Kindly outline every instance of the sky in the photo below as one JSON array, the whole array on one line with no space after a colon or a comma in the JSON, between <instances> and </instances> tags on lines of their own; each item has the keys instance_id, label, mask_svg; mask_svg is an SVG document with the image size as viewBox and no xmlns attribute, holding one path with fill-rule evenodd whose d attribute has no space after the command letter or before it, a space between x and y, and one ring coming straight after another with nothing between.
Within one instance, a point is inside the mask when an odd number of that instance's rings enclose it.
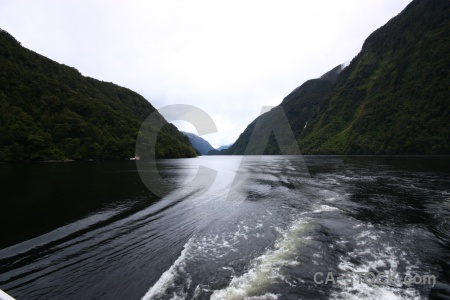
<instances>
[{"instance_id":1,"label":"sky","mask_svg":"<svg viewBox=\"0 0 450 300\"><path fill-rule=\"evenodd\" d=\"M215 147L232 144L243 131L259 114L263 106L276 106L293 90L307 80L318 77L340 64L350 61L358 54L364 41L370 34L404 9L411 0L276 0L272 1L228 0L189 1L185 0L143 1L32 0L0 0L0 28L6 30L26 47L53 60L77 68L83 75L124 86L144 96L156 109L173 104L187 104L196 106L209 114L216 124L218 132L202 136ZM197 133L194 127L185 121L174 121L175 125L181 130Z\"/></svg>"}]
</instances>

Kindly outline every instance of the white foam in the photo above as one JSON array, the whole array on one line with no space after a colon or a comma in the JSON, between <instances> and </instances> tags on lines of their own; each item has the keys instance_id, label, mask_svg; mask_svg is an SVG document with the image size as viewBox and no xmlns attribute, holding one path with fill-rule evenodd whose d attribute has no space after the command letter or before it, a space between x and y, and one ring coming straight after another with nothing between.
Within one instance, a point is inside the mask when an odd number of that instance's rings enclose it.
<instances>
[{"instance_id":1,"label":"white foam","mask_svg":"<svg viewBox=\"0 0 450 300\"><path fill-rule=\"evenodd\" d=\"M313 213L317 213L331 211L339 210L338 208L327 205L320 205L320 207L314 210L313 209Z\"/></svg>"},{"instance_id":2,"label":"white foam","mask_svg":"<svg viewBox=\"0 0 450 300\"><path fill-rule=\"evenodd\" d=\"M278 299L278 295L271 293L267 293L261 296L245 297L244 300L274 300Z\"/></svg>"},{"instance_id":3,"label":"white foam","mask_svg":"<svg viewBox=\"0 0 450 300\"><path fill-rule=\"evenodd\" d=\"M185 245L183 250L180 255L171 267L165 272L162 275L159 279L149 290L141 299L144 300L148 300L157 298L161 298L169 287L174 286L174 280L176 276L180 270L184 270L186 263L187 254L193 244L192 241L192 237ZM180 296L174 295L174 297L178 297ZM176 299L178 298L171 298Z\"/></svg>"},{"instance_id":4,"label":"white foam","mask_svg":"<svg viewBox=\"0 0 450 300\"><path fill-rule=\"evenodd\" d=\"M183 290L188 290L191 283L189 275L186 271L186 266L190 264L198 258L208 260L220 260L231 252L237 252L239 243L247 243L250 236L258 236L261 234L254 230L259 229L263 227L263 221L257 220L256 227L252 227L248 221L240 221L232 231L223 231L219 233L212 233L201 236L194 236L186 243L183 250L178 258L168 270L163 273L159 279L149 290L142 299L158 299L167 294L168 290L172 289L176 290L172 296L172 299L183 298L184 293ZM224 266L222 269L234 272L233 268ZM182 284L185 288L179 286L175 286L174 281L180 286L179 279L182 278ZM205 288L197 287L195 293L199 293Z\"/></svg>"},{"instance_id":5,"label":"white foam","mask_svg":"<svg viewBox=\"0 0 450 300\"><path fill-rule=\"evenodd\" d=\"M336 179L332 178L327 178L325 181L333 185L341 185Z\"/></svg>"},{"instance_id":6,"label":"white foam","mask_svg":"<svg viewBox=\"0 0 450 300\"><path fill-rule=\"evenodd\" d=\"M344 256L340 257L339 269L344 272L376 272L380 270L397 273L400 262L407 265L406 269L408 273L417 268L407 258L405 252L391 245L387 244L381 243L380 247L374 247L375 243L378 246L380 238L383 231L376 230L372 224L365 225L361 224L352 228L361 228L362 231L357 235L357 244L358 248ZM401 284L397 285L393 284L385 285L367 284L354 277L353 285L342 285L342 291L332 293L331 299L421 299L420 295L418 291L412 287L406 288L402 288Z\"/></svg>"},{"instance_id":7,"label":"white foam","mask_svg":"<svg viewBox=\"0 0 450 300\"><path fill-rule=\"evenodd\" d=\"M278 281L283 281L291 285L282 274L281 270L283 266L292 265L298 265L297 256L302 246L308 245L310 239L307 235L311 227L307 219L302 219L297 221L287 230L283 232L281 238L276 241L274 248L268 250L254 261L248 271L239 277L234 277L227 288L216 291L212 294L211 299L277 299L277 295L271 294L267 294L265 290L269 285Z\"/></svg>"}]
</instances>

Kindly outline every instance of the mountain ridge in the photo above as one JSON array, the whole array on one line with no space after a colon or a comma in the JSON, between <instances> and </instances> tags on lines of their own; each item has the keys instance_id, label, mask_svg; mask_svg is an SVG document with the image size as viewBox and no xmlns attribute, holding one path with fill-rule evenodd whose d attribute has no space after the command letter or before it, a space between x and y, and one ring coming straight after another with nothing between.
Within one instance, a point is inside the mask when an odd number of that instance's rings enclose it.
<instances>
[{"instance_id":1,"label":"mountain ridge","mask_svg":"<svg viewBox=\"0 0 450 300\"><path fill-rule=\"evenodd\" d=\"M2 116L0 123L0 161L7 162L58 160L90 160L115 160L134 157L136 138L141 125L149 114L156 112L155 108L143 97L129 89L110 83L83 76L74 68L61 64L24 47L10 34L1 28L0 33L0 109ZM156 142L156 154L157 158L182 157L192 157L197 155L189 141L173 125L168 123L159 115L158 121L163 125ZM150 126L156 128L156 123Z\"/></svg>"},{"instance_id":2,"label":"mountain ridge","mask_svg":"<svg viewBox=\"0 0 450 300\"><path fill-rule=\"evenodd\" d=\"M232 144L228 145L223 145L215 149L218 151L225 150L229 148Z\"/></svg>"},{"instance_id":3,"label":"mountain ridge","mask_svg":"<svg viewBox=\"0 0 450 300\"><path fill-rule=\"evenodd\" d=\"M347 67L338 70L339 66L317 79L308 80L285 97L279 106L283 107L296 139L303 154L404 154L408 155L433 154L450 154L450 128L448 120L450 116L450 79L448 69L450 69L450 58L448 51L450 44L450 0L413 0L402 12L375 31L365 41L361 50ZM256 120L248 125L227 154L244 154ZM281 154L275 137L271 135L264 154ZM277 123L270 119L269 123Z\"/></svg>"},{"instance_id":4,"label":"mountain ridge","mask_svg":"<svg viewBox=\"0 0 450 300\"><path fill-rule=\"evenodd\" d=\"M192 145L201 155L205 155L210 151L214 149L210 144L209 142L197 135L192 133L181 131L184 135L188 137Z\"/></svg>"}]
</instances>

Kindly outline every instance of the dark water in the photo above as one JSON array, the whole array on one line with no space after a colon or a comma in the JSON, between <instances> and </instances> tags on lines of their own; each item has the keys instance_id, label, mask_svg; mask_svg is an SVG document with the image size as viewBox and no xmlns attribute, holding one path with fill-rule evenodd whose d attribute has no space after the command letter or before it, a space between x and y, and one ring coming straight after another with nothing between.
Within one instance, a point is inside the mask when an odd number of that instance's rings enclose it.
<instances>
[{"instance_id":1,"label":"dark water","mask_svg":"<svg viewBox=\"0 0 450 300\"><path fill-rule=\"evenodd\" d=\"M450 299L450 157L295 157L267 156L262 158L254 157L205 157L194 159L164 160L159 162L159 168L164 177L177 188L194 176L199 164L220 171L213 185L207 192L200 187L176 189L161 199L150 192L141 182L133 162L35 164L31 165L0 165L1 199L0 288L18 299L326 299ZM314 284L313 275L319 271L325 274L332 271L336 276L346 271L378 272L391 271L401 275L435 275L436 285L402 284L381 285L355 282L351 285Z\"/></svg>"}]
</instances>

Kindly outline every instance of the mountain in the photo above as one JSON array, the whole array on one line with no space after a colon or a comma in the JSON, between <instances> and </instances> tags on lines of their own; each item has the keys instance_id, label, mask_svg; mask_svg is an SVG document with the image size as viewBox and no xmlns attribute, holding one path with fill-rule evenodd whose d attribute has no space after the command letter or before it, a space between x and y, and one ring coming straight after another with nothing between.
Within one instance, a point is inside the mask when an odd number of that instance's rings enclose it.
<instances>
[{"instance_id":1,"label":"mountain","mask_svg":"<svg viewBox=\"0 0 450 300\"><path fill-rule=\"evenodd\" d=\"M369 36L364 43L361 51L347 67L338 66L320 78L307 81L286 97L279 106L283 108L293 132L303 154L450 154L450 76L448 71L450 67L450 17L450 0L414 0L397 16ZM264 124L255 133L277 122L273 117L274 113L269 111L253 121L228 150L228 154L244 154L256 123ZM272 134L263 154L281 154L276 142L276 137Z\"/></svg>"},{"instance_id":2,"label":"mountain","mask_svg":"<svg viewBox=\"0 0 450 300\"><path fill-rule=\"evenodd\" d=\"M221 146L216 149L213 149L208 152L207 155L226 155L228 154L227 150L232 144L231 145L227 145Z\"/></svg>"},{"instance_id":3,"label":"mountain","mask_svg":"<svg viewBox=\"0 0 450 300\"><path fill-rule=\"evenodd\" d=\"M221 146L216 149L217 150L219 151L228 149L232 144L228 145L225 145Z\"/></svg>"},{"instance_id":4,"label":"mountain","mask_svg":"<svg viewBox=\"0 0 450 300\"><path fill-rule=\"evenodd\" d=\"M209 155L227 155L230 153L228 153L227 149L223 149L219 151L220 150L214 149L212 150L211 150L206 154Z\"/></svg>"},{"instance_id":5,"label":"mountain","mask_svg":"<svg viewBox=\"0 0 450 300\"><path fill-rule=\"evenodd\" d=\"M326 104L327 100L331 93L338 77L344 66L339 65L319 78L310 80L298 87L285 98L279 106L283 108L287 118L296 138L303 134L310 132L311 127L307 122L311 123L319 117L319 113ZM271 110L260 116L251 123L239 137L235 143L227 149L227 153L239 155L245 154L260 154L258 153L246 153L247 146L251 136L255 131L255 127L258 123L261 126L269 126L272 124L277 124L277 117L275 111ZM276 138L272 133L269 138L264 154L269 155L281 154ZM264 131L264 128L257 128L257 131Z\"/></svg>"},{"instance_id":6,"label":"mountain","mask_svg":"<svg viewBox=\"0 0 450 300\"><path fill-rule=\"evenodd\" d=\"M82 160L95 159L102 160L134 157L136 138L142 123L155 109L146 99L131 90L106 82L83 76L75 69L58 63L25 48L8 33L0 28L0 106L1 116L0 123L0 162L24 161L61 160L67 159ZM164 126L158 135L156 146L156 154L158 158L171 157L194 157L196 153L188 139L178 131L176 127L168 123L160 116L157 124L149 124L146 129L153 130L158 126Z\"/></svg>"},{"instance_id":7,"label":"mountain","mask_svg":"<svg viewBox=\"0 0 450 300\"><path fill-rule=\"evenodd\" d=\"M188 137L193 147L202 155L206 155L209 151L214 149L209 143L209 142L199 136L195 134L186 132L182 132L184 135Z\"/></svg>"}]
</instances>

